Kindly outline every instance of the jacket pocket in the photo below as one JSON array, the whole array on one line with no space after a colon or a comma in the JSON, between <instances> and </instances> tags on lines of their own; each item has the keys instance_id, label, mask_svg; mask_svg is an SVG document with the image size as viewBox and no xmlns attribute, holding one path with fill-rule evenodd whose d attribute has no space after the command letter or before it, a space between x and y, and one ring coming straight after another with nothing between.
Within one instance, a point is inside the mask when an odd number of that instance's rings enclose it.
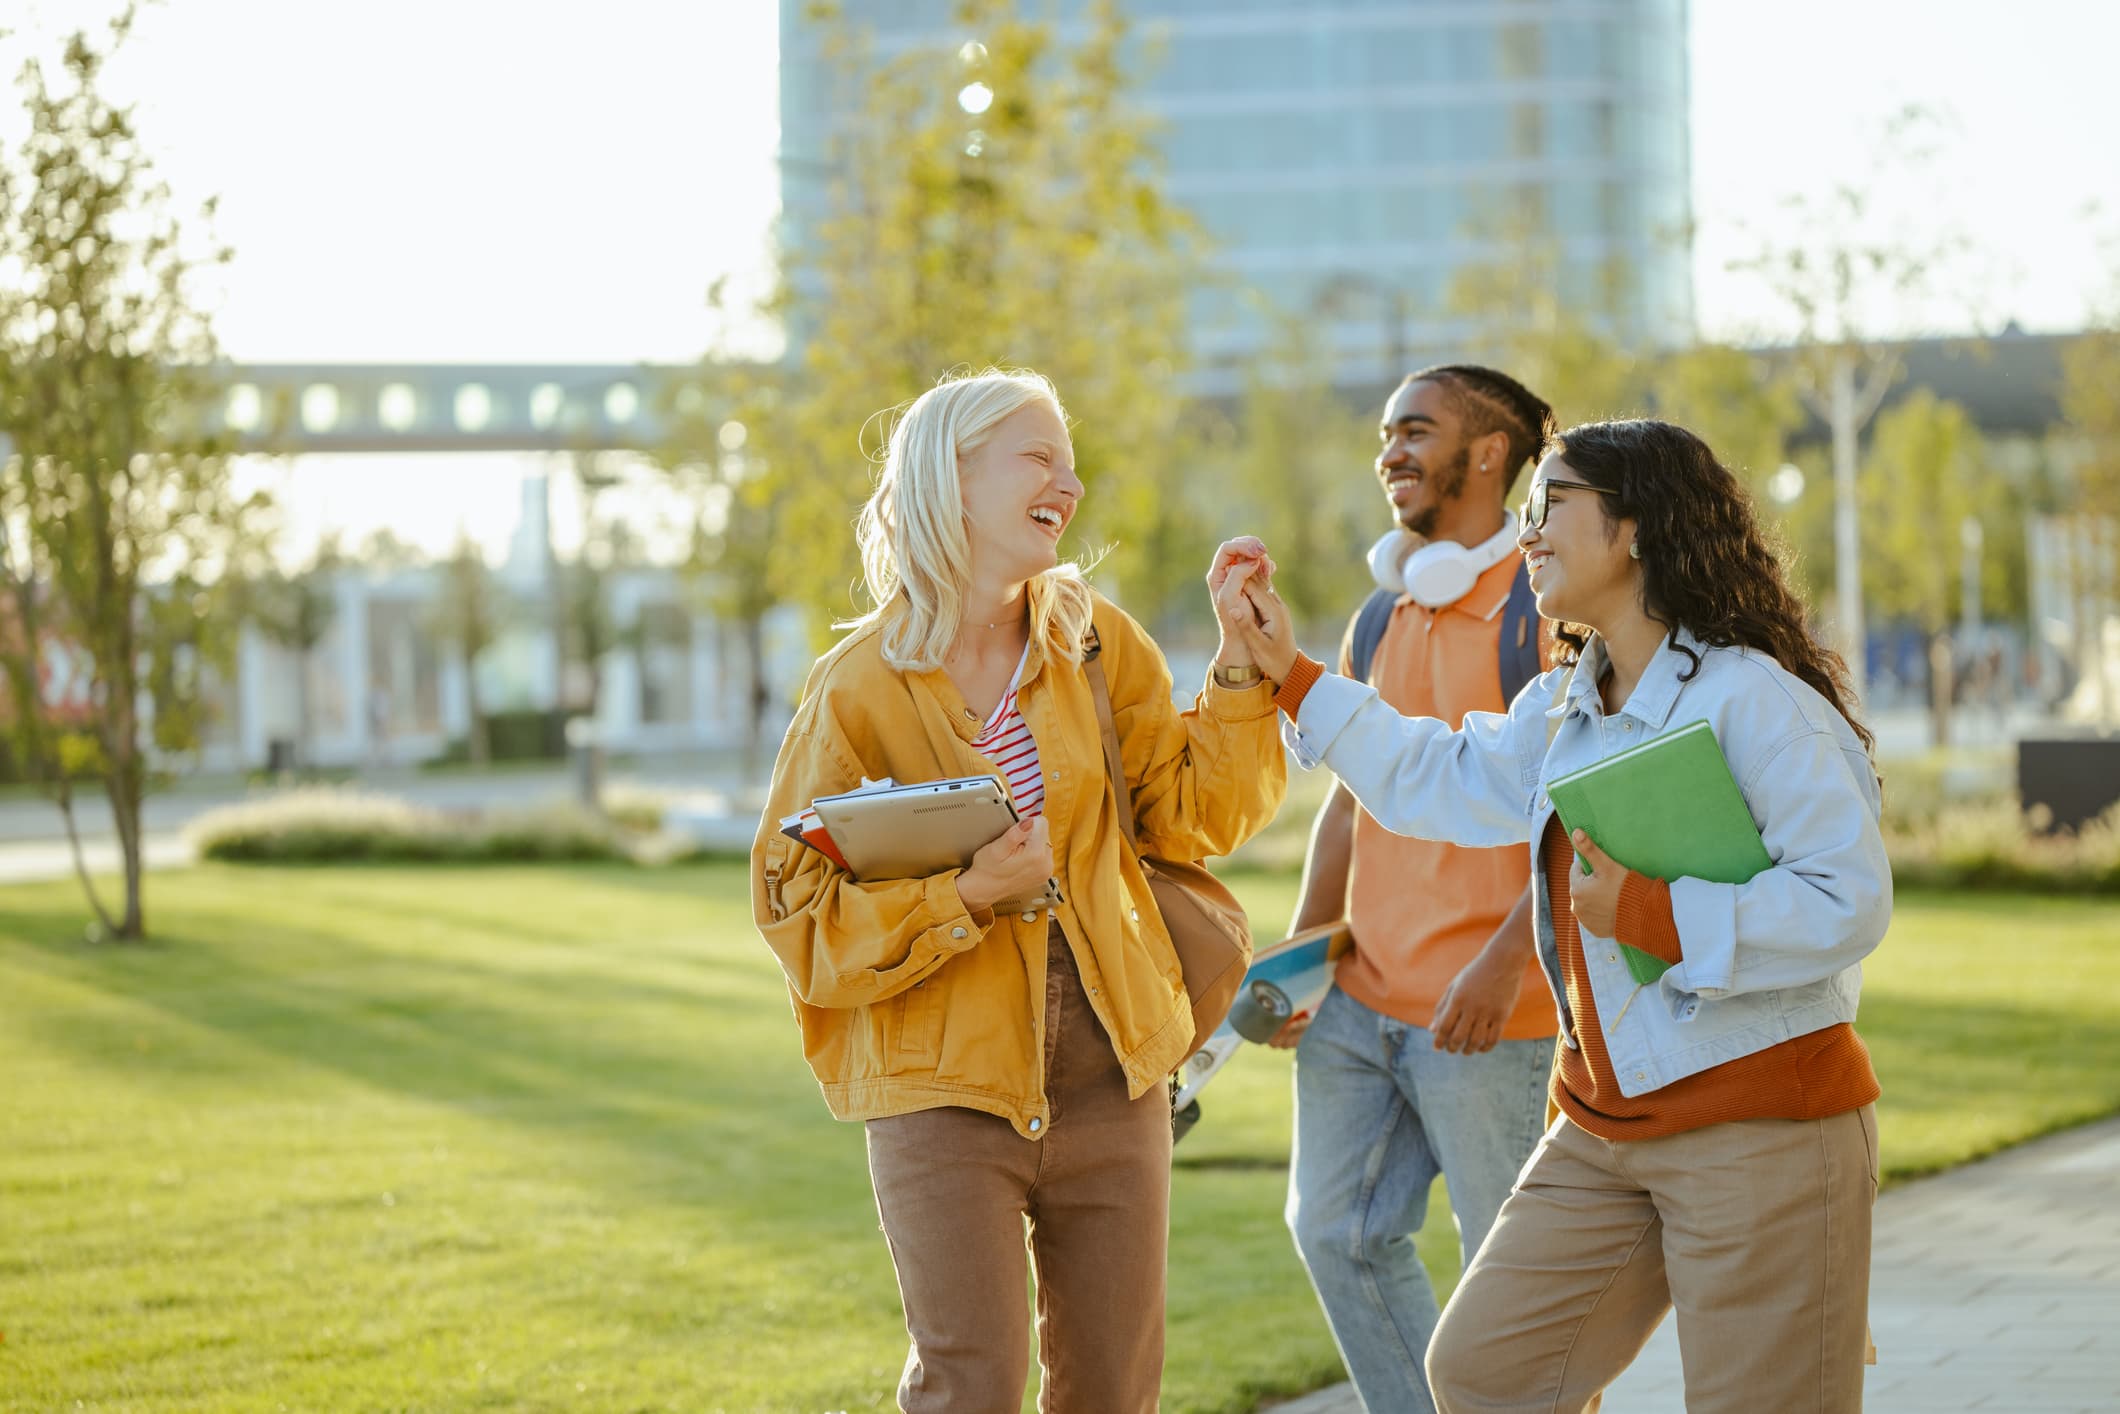
<instances>
[{"instance_id":1,"label":"jacket pocket","mask_svg":"<svg viewBox=\"0 0 2120 1414\"><path fill-rule=\"evenodd\" d=\"M931 976L892 999L891 1004L897 1012L893 1060L918 1061L932 1067L937 1055L942 1008L941 988Z\"/></svg>"}]
</instances>

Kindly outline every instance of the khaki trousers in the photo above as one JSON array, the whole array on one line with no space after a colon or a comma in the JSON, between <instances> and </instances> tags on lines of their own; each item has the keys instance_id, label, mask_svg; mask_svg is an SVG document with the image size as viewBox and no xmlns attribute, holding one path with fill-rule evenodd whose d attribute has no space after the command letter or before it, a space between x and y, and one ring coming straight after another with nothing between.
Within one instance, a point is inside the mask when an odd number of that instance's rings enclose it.
<instances>
[{"instance_id":1,"label":"khaki trousers","mask_svg":"<svg viewBox=\"0 0 2120 1414\"><path fill-rule=\"evenodd\" d=\"M1427 1354L1428 1375L1442 1414L1502 1410L1561 1414L1596 1409L1601 1393L1640 1352L1666 1311L1675 1306L1689 1414L1841 1413L1862 1408L1872 1206L1878 1178L1875 1108L1868 1106L1824 1120L1740 1120L1661 1139L1620 1143L1597 1138L1564 1116L1548 1129L1444 1313Z\"/></svg>"},{"instance_id":2,"label":"khaki trousers","mask_svg":"<svg viewBox=\"0 0 2120 1414\"><path fill-rule=\"evenodd\" d=\"M1056 927L1049 936L1044 1059L1049 1118L1041 1139L1024 1139L1002 1118L951 1106L866 1122L871 1177L899 1285L911 1346L898 1391L899 1407L910 1414L1018 1414L1028 1372L1030 1322L1026 1294L1026 1245L1036 1280L1041 1410L1057 1414L1131 1414L1156 1408L1162 1368L1171 1135L1168 1094L1159 1087L1132 1101L1108 1035L1091 1010L1066 940Z\"/></svg>"}]
</instances>

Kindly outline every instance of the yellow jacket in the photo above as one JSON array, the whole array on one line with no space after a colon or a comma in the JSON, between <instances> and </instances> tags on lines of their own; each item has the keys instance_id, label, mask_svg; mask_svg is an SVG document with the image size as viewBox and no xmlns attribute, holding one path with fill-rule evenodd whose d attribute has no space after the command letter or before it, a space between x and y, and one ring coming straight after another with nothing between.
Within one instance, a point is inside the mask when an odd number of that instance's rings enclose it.
<instances>
[{"instance_id":1,"label":"yellow jacket","mask_svg":"<svg viewBox=\"0 0 2120 1414\"><path fill-rule=\"evenodd\" d=\"M970 744L982 727L943 670L902 674L883 661L877 629L855 630L814 667L781 750L752 858L754 920L784 968L807 1057L835 1117L857 1120L950 1105L999 1114L1027 1137L1042 1134L1048 1114L1042 1071L1047 925L1044 914L969 914L956 890L957 870L924 879L862 883L778 832L778 821L821 796L855 788L864 776L908 783L998 771ZM1105 774L1095 704L1083 670L1031 644L1017 700L1040 750L1048 823L1063 902L1055 912L1136 1098L1165 1079L1190 1053L1193 1028L1179 964L1136 859L1126 844ZM1144 854L1188 860L1229 853L1271 819L1285 792L1286 771L1272 696L1263 685L1235 691L1208 682L1190 711L1173 706L1170 672L1158 647L1130 617L1099 596L1093 609Z\"/></svg>"}]
</instances>

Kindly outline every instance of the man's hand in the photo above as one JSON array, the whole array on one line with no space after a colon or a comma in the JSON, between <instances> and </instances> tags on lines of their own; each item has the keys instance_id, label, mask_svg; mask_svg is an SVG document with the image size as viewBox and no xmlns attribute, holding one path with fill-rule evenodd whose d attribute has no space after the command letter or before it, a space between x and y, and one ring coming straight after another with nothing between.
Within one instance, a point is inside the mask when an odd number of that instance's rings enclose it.
<instances>
[{"instance_id":1,"label":"man's hand","mask_svg":"<svg viewBox=\"0 0 2120 1414\"><path fill-rule=\"evenodd\" d=\"M1617 907L1622 886L1629 871L1604 853L1585 831L1577 830L1569 837L1578 857L1571 867L1569 878L1571 912L1584 930L1606 939L1614 938Z\"/></svg>"},{"instance_id":2,"label":"man's hand","mask_svg":"<svg viewBox=\"0 0 2120 1414\"><path fill-rule=\"evenodd\" d=\"M1291 1017L1276 1034L1265 1043L1269 1048L1280 1049L1292 1049L1297 1046L1311 1021L1311 1013L1303 1012Z\"/></svg>"},{"instance_id":3,"label":"man's hand","mask_svg":"<svg viewBox=\"0 0 2120 1414\"><path fill-rule=\"evenodd\" d=\"M1524 978L1525 964L1512 950L1485 948L1452 979L1439 1001L1430 1028L1434 1049L1460 1054L1478 1054L1492 1049L1501 1038L1503 1029L1518 1000Z\"/></svg>"}]
</instances>

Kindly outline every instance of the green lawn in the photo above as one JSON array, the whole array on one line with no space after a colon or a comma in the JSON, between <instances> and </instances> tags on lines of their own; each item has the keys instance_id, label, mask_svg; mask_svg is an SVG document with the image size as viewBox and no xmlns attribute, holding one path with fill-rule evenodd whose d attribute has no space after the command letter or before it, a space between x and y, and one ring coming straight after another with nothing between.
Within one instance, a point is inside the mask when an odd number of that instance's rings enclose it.
<instances>
[{"instance_id":1,"label":"green lawn","mask_svg":"<svg viewBox=\"0 0 2120 1414\"><path fill-rule=\"evenodd\" d=\"M859 1127L830 1121L802 1064L776 969L749 929L739 868L674 870L196 869L151 881L155 945L117 950L83 946L77 897L67 884L0 889L0 1404L10 1408L824 1410L887 1409L904 1346L891 1274L867 1190ZM1862 1023L1887 1087L1882 1125L1888 1170L1916 1173L2120 1107L2120 905L2082 900L1903 898L1895 935L1874 965ZM1247 1054L1209 1092L1207 1118L1181 1148L1174 1206L1168 1410L1231 1410L1328 1381L1338 1365L1279 1220L1288 1131L1286 1057ZM1240 885L1262 921L1286 918L1294 880L1255 874ZM1456 1262L1433 1240L1423 1250L1448 1281Z\"/></svg>"}]
</instances>

